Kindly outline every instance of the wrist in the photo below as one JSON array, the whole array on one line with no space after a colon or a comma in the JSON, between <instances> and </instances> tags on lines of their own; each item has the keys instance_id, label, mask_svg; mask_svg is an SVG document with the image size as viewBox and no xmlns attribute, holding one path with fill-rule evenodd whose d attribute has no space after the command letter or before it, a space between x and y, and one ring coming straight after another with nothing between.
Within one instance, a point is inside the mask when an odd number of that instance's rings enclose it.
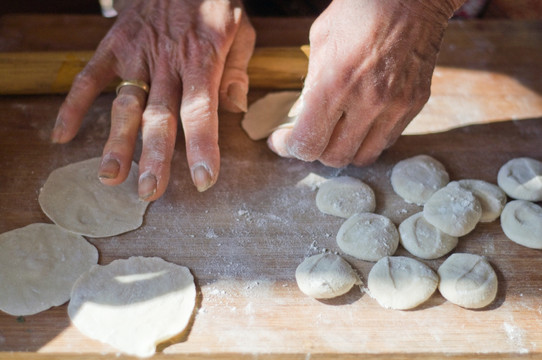
<instances>
[{"instance_id":1,"label":"wrist","mask_svg":"<svg viewBox=\"0 0 542 360\"><path fill-rule=\"evenodd\" d=\"M405 7L414 13L430 21L436 21L440 23L446 23L463 4L467 0L400 0L400 3Z\"/></svg>"}]
</instances>

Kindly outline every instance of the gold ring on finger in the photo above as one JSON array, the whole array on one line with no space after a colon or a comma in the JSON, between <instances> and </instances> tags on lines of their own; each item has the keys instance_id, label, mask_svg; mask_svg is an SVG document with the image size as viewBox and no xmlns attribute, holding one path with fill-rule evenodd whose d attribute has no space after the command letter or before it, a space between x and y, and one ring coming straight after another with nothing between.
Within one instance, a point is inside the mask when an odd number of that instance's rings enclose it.
<instances>
[{"instance_id":1,"label":"gold ring on finger","mask_svg":"<svg viewBox=\"0 0 542 360\"><path fill-rule=\"evenodd\" d=\"M145 82L140 80L123 80L116 88L116 94L118 95L121 88L125 86L133 86L137 87L141 89L146 93L148 94L150 89L149 85Z\"/></svg>"}]
</instances>

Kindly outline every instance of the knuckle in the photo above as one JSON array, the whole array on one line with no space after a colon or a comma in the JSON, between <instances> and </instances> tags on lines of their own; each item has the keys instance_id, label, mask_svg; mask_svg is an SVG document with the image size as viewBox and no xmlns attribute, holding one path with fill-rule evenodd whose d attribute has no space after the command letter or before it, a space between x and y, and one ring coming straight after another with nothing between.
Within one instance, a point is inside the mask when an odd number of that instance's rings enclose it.
<instances>
[{"instance_id":1,"label":"knuckle","mask_svg":"<svg viewBox=\"0 0 542 360\"><path fill-rule=\"evenodd\" d=\"M142 111L143 105L138 97L132 94L122 94L122 93L113 100L113 105L117 110L132 113Z\"/></svg>"},{"instance_id":2,"label":"knuckle","mask_svg":"<svg viewBox=\"0 0 542 360\"><path fill-rule=\"evenodd\" d=\"M201 119L206 119L211 117L217 110L217 106L213 100L209 96L199 95L188 99L184 99L182 104L181 109L180 115L183 122L189 124L195 121L201 121Z\"/></svg>"}]
</instances>

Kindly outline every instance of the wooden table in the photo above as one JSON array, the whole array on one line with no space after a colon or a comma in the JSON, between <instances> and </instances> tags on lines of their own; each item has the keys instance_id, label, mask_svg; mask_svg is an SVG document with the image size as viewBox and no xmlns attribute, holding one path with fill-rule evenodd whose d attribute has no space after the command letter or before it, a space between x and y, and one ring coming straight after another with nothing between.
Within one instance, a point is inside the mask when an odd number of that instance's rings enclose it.
<instances>
[{"instance_id":1,"label":"wooden table","mask_svg":"<svg viewBox=\"0 0 542 360\"><path fill-rule=\"evenodd\" d=\"M542 358L542 253L513 243L505 237L498 221L480 225L460 241L456 251L486 255L499 277L498 299L486 309L475 311L457 307L436 293L424 306L411 311L385 310L358 288L333 301L319 301L306 297L298 290L294 277L295 268L306 256L325 251L339 251L334 238L343 220L319 213L314 202L316 192L311 173L325 178L344 174L359 177L373 187L377 196L377 212L389 216L396 224L421 208L406 204L393 192L389 180L390 170L397 161L420 153L430 154L444 163L452 179L475 178L495 182L499 167L512 157L529 156L542 160L542 22L454 22L449 27L435 74L430 101L402 138L371 167L334 169L317 164L278 158L261 142L250 141L240 128L240 115L220 114L221 175L215 187L200 195L191 184L182 134L178 134L169 188L163 197L149 206L142 228L113 238L89 239L99 250L101 264L135 255L160 257L191 268L198 286L197 310L189 331L169 346L160 347L161 355L174 354L194 358L279 358L298 359L328 357L357 358L397 359L412 358ZM104 94L94 103L77 137L67 145L52 145L47 139L63 96L5 96L0 99L0 233L36 222L49 222L37 203L38 192L53 168L100 155L108 134L111 94ZM64 305L21 320L0 312L0 358L97 358L116 350L80 334L70 323ZM11 16L0 19L0 45L3 51L92 50L111 22L95 17ZM254 19L261 36L258 45L298 45L306 42L310 20ZM344 256L366 278L373 264ZM261 97L266 90L252 90L250 101ZM435 270L444 259L425 262ZM407 255L403 248L397 254Z\"/></svg>"}]
</instances>

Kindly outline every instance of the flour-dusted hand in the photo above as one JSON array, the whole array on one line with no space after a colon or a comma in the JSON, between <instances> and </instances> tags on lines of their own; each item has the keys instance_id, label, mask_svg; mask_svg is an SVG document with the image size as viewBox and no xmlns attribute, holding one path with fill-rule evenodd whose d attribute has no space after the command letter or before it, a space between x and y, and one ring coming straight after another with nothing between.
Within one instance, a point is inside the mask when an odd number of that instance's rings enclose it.
<instances>
[{"instance_id":1,"label":"flour-dusted hand","mask_svg":"<svg viewBox=\"0 0 542 360\"><path fill-rule=\"evenodd\" d=\"M289 129L285 128L275 131L268 140L269 147L281 156L298 158L307 161L318 160L324 164L335 167L341 167L351 163L360 166L373 162L385 148L393 144L406 126L422 108L429 98L431 79L440 45L448 20L463 1L459 0L411 0L334 0L326 10L317 18L310 31L311 50L308 73L302 95L291 111L297 118L295 125Z\"/></svg>"},{"instance_id":2,"label":"flour-dusted hand","mask_svg":"<svg viewBox=\"0 0 542 360\"><path fill-rule=\"evenodd\" d=\"M137 134L141 129L143 145L139 168L139 196L146 201L155 200L163 194L169 181L170 165L175 143L179 113L184 128L187 156L193 180L198 190L204 191L216 182L220 165L218 139L218 105L229 111L246 111L247 104L248 80L246 69L254 47L255 33L239 0L132 0L121 10L117 21L98 47L94 56L81 73L77 76L65 101L62 105L52 135L52 141L59 143L69 142L76 134L85 114L102 89L117 76L125 80L138 80L150 85L149 95L138 86L122 86L113 104L110 135L103 152L99 175L103 183L113 185L123 182L128 175L134 151Z\"/></svg>"}]
</instances>

